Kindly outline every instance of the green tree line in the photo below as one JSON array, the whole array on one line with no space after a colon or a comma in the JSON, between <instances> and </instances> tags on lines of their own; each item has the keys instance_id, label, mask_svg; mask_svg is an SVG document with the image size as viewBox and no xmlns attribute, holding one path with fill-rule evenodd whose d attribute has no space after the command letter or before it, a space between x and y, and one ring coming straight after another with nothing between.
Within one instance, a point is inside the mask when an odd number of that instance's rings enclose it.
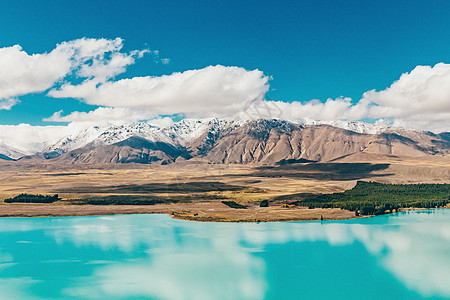
<instances>
[{"instance_id":1,"label":"green tree line","mask_svg":"<svg viewBox=\"0 0 450 300\"><path fill-rule=\"evenodd\" d=\"M42 195L38 194L39 195L27 194L24 193L19 195L12 198L5 199L4 202L7 203L52 203L58 200L58 194L51 196Z\"/></svg>"},{"instance_id":2,"label":"green tree line","mask_svg":"<svg viewBox=\"0 0 450 300\"><path fill-rule=\"evenodd\" d=\"M408 207L421 208L428 208L443 207L450 203L450 184L387 184L371 182L358 181L354 188L340 193L326 194L320 195L314 198L306 199L296 202L296 205L303 206L307 206L310 208L339 208L347 210L354 211L356 215L377 215Z\"/></svg>"}]
</instances>

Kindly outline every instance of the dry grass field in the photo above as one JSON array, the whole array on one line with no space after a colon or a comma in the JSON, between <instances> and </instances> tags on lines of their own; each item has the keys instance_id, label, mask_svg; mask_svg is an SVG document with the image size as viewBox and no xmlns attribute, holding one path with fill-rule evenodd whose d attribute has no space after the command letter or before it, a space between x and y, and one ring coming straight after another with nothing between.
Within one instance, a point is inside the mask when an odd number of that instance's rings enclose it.
<instances>
[{"instance_id":1,"label":"dry grass field","mask_svg":"<svg viewBox=\"0 0 450 300\"><path fill-rule=\"evenodd\" d=\"M0 216L51 216L96 215L132 213L166 213L178 218L202 221L268 221L346 219L355 217L354 213L338 209L308 209L301 207L289 207L290 202L311 194L339 192L353 187L358 179L388 183L450 183L450 159L443 158L437 159L431 158L421 159L382 155L372 155L364 153L356 157L345 157L335 161L320 163L301 163L270 166L248 165L228 165L210 164L199 160L162 166L133 164L71 165L48 164L44 165L28 164L24 162L8 162L4 161L0 163L0 200L15 196L21 193L42 194L59 194L61 200L51 204L0 204ZM233 209L221 203L222 200L234 201L247 207L247 209ZM269 200L270 207L260 209L259 205L262 200Z\"/></svg>"}]
</instances>

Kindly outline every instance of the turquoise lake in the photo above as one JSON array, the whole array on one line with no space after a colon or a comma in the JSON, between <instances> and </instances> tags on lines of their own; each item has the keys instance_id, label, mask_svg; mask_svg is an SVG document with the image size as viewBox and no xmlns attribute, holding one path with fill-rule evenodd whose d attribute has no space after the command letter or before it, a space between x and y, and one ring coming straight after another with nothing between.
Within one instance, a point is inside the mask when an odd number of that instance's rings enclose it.
<instances>
[{"instance_id":1,"label":"turquoise lake","mask_svg":"<svg viewBox=\"0 0 450 300\"><path fill-rule=\"evenodd\" d=\"M348 221L243 224L202 223L174 220L165 215L138 215L60 218L0 218L0 299L260 299L450 299L450 210L414 211Z\"/></svg>"}]
</instances>

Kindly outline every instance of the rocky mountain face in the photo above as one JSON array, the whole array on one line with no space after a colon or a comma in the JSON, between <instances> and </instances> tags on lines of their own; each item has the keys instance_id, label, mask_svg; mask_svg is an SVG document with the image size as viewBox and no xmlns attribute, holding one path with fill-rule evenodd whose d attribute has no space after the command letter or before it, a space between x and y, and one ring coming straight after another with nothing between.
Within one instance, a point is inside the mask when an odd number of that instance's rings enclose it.
<instances>
[{"instance_id":1,"label":"rocky mountain face","mask_svg":"<svg viewBox=\"0 0 450 300\"><path fill-rule=\"evenodd\" d=\"M91 143L84 147L65 153L54 160L69 163L136 163L147 164L151 163L168 164L173 162L180 157L187 159L191 158L188 151L182 147L176 146L169 143L157 141L152 141L139 137L134 136L110 145L105 144L101 145L96 145L95 143Z\"/></svg>"},{"instance_id":2,"label":"rocky mountain face","mask_svg":"<svg viewBox=\"0 0 450 300\"><path fill-rule=\"evenodd\" d=\"M261 120L247 123L217 141L215 145L205 156L208 160L218 163L263 163L272 164L284 160L299 160L303 159L315 161L329 161L340 157L359 152L377 153L419 157L423 156L438 155L444 156L448 155L450 148L450 143L432 133L404 130L402 134L392 131L388 131L377 134L363 134L328 125L303 125L277 120Z\"/></svg>"},{"instance_id":3,"label":"rocky mountain face","mask_svg":"<svg viewBox=\"0 0 450 300\"><path fill-rule=\"evenodd\" d=\"M25 157L29 159L41 160L45 159L62 163L146 163L169 164L181 159L202 158L212 163L261 164L272 164L288 161L329 161L345 156L361 152L415 157L438 156L444 157L450 154L450 133L435 134L428 132L367 124L359 122L350 122L337 124L301 124L278 120L240 121L212 119L208 120L184 120L167 127L160 127L144 123L136 123L105 128L94 127L64 138L37 155ZM0 159L6 159L10 157L0 151Z\"/></svg>"}]
</instances>

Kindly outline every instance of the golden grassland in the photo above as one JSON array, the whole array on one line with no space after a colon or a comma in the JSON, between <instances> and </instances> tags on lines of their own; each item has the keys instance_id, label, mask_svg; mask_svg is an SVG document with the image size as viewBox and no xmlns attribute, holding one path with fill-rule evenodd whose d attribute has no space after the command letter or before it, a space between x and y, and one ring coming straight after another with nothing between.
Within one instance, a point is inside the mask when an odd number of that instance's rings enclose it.
<instances>
[{"instance_id":1,"label":"golden grassland","mask_svg":"<svg viewBox=\"0 0 450 300\"><path fill-rule=\"evenodd\" d=\"M37 165L23 162L0 162L0 200L15 196L21 193L44 194L59 194L61 200L51 204L0 204L0 216L65 216L158 213L169 214L176 218L200 221L246 222L344 219L355 218L354 212L337 209L309 209L302 207L281 207L299 199L304 195L339 192L353 187L358 179L388 183L450 183L450 159L442 158L426 158L422 159L375 155L362 155L351 160L344 158L333 162L271 166L245 165L227 165L209 164L200 160L163 166L130 164L124 165L58 165L50 163ZM221 203L222 200L231 200L246 206L248 209L233 209ZM270 207L264 208L258 207L261 200L270 200ZM138 205L146 201L156 201L154 205ZM131 200L134 205L121 205ZM95 201L96 205L89 205L90 201Z\"/></svg>"}]
</instances>

